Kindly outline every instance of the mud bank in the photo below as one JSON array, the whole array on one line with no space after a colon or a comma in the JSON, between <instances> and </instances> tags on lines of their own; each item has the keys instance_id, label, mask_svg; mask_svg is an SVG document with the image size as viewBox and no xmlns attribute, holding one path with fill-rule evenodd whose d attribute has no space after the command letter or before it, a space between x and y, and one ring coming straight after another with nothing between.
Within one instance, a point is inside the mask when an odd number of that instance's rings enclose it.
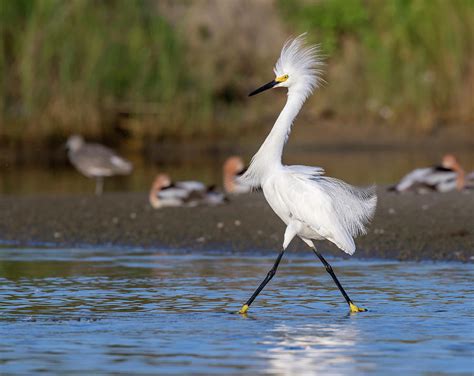
<instances>
[{"instance_id":1,"label":"mud bank","mask_svg":"<svg viewBox=\"0 0 474 376\"><path fill-rule=\"evenodd\" d=\"M148 205L146 193L110 193L100 197L84 195L30 196L24 197L0 196L0 241L7 245L68 247L85 246L115 246L180 249L186 251L196 250L253 252L280 249L283 237L284 226L268 206L260 192L234 198L227 204L216 207L176 208L154 210ZM417 195L413 194L398 195L379 189L379 203L374 221L370 226L368 234L357 239L356 257L389 258L404 260L419 260L423 259L442 260L474 261L474 193L458 193ZM323 252L341 256L345 255L328 242L320 242L319 247ZM289 250L307 251L306 247L300 240L294 240Z\"/></svg>"}]
</instances>

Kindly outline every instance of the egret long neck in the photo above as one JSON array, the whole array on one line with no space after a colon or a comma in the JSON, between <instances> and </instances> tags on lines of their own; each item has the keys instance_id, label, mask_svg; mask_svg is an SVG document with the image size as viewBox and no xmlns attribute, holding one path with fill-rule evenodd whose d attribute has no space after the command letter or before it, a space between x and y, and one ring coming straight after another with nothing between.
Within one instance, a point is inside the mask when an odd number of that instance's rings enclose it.
<instances>
[{"instance_id":1,"label":"egret long neck","mask_svg":"<svg viewBox=\"0 0 474 376\"><path fill-rule=\"evenodd\" d=\"M284 107L276 121L272 129L257 153L254 157L254 160L260 160L267 165L281 164L283 148L291 131L291 127L304 102L304 97L293 92L289 92L287 101Z\"/></svg>"},{"instance_id":2,"label":"egret long neck","mask_svg":"<svg viewBox=\"0 0 474 376\"><path fill-rule=\"evenodd\" d=\"M283 148L286 142L291 129L292 123L300 110L306 98L305 92L297 90L289 90L288 95L287 102L276 121L271 131L258 151L254 156L249 167L241 179L243 183L252 187L258 187L263 184L268 173L274 169L282 166L282 156Z\"/></svg>"}]
</instances>

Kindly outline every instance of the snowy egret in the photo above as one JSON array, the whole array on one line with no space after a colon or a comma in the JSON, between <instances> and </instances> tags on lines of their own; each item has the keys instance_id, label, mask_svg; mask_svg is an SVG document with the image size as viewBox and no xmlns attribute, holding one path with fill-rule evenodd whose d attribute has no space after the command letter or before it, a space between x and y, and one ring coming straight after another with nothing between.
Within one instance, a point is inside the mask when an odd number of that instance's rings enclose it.
<instances>
[{"instance_id":1,"label":"snowy egret","mask_svg":"<svg viewBox=\"0 0 474 376\"><path fill-rule=\"evenodd\" d=\"M224 188L227 193L236 195L251 192L251 187L239 181L238 177L245 173L246 168L241 157L237 156L230 156L225 162L223 166L223 182Z\"/></svg>"},{"instance_id":2,"label":"snowy egret","mask_svg":"<svg viewBox=\"0 0 474 376\"><path fill-rule=\"evenodd\" d=\"M286 87L288 91L287 101L272 129L258 151L254 156L248 169L241 178L243 182L254 187L260 186L269 205L287 226L284 235L283 247L273 266L257 289L243 306L239 312L243 314L247 312L251 304L265 286L273 277L287 247L296 235L310 247L323 264L347 302L351 312L360 312L366 310L355 305L343 288L330 265L316 248L314 240L329 240L342 250L351 255L355 252L354 237L365 232L365 226L374 214L377 199L374 188L360 189L334 178L326 177L322 168L298 165L292 166L283 165L281 159L284 146L290 133L292 124L306 99L320 83L321 63L318 46L304 47L304 34L285 43L274 69L276 78L248 95L252 96L271 88Z\"/></svg>"},{"instance_id":3,"label":"snowy egret","mask_svg":"<svg viewBox=\"0 0 474 376\"><path fill-rule=\"evenodd\" d=\"M77 170L87 177L96 179L96 187L95 191L96 195L101 195L103 190L103 178L115 175L125 175L130 174L133 168L131 163L118 155L112 150L102 145L93 143L85 143L84 139L78 135L73 135L68 138L66 146L68 150L68 156L70 161Z\"/></svg>"},{"instance_id":4,"label":"snowy egret","mask_svg":"<svg viewBox=\"0 0 474 376\"><path fill-rule=\"evenodd\" d=\"M190 181L172 182L168 175L161 173L155 179L149 193L149 201L152 207L156 209L164 207L190 206L207 205L216 205L224 203L226 199L225 195L221 192L217 191L213 186L207 186L203 183L198 181Z\"/></svg>"},{"instance_id":5,"label":"snowy egret","mask_svg":"<svg viewBox=\"0 0 474 376\"><path fill-rule=\"evenodd\" d=\"M417 192L422 193L428 190L432 191L445 192L451 191L456 189L460 191L464 189L466 185L466 175L463 169L454 155L450 154L447 154L443 157L441 165L431 166L433 167L418 168L410 172L401 179L399 183L389 189L399 192L403 192L413 190Z\"/></svg>"}]
</instances>

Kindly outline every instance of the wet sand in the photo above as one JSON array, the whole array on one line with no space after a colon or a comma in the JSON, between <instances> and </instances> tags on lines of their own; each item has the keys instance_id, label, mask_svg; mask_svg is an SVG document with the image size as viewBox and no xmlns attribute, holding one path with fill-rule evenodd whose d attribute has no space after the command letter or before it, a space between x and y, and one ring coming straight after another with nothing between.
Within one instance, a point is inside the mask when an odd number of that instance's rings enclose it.
<instances>
[{"instance_id":1,"label":"wet sand","mask_svg":"<svg viewBox=\"0 0 474 376\"><path fill-rule=\"evenodd\" d=\"M268 206L260 192L233 198L228 204L216 207L178 208L152 209L148 204L146 193L110 193L100 197L85 195L75 195L0 196L0 240L5 245L63 247L107 246L181 249L185 251L197 250L251 252L280 249L283 239L284 225ZM398 195L379 189L379 203L374 221L370 225L368 234L357 239L356 257L369 258L389 258L403 260L456 260L466 262L474 262L474 192L464 193L455 192L444 194L431 193L423 195L409 194ZM322 252L340 256L345 255L328 242L319 242L319 247ZM293 240L289 250L308 251L306 247L300 240Z\"/></svg>"}]
</instances>

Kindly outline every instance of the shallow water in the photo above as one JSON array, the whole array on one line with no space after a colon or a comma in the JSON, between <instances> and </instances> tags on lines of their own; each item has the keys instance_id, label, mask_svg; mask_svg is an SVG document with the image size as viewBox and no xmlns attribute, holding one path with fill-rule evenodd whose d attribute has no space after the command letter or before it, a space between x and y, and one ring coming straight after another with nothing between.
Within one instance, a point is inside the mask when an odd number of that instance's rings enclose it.
<instances>
[{"instance_id":1,"label":"shallow water","mask_svg":"<svg viewBox=\"0 0 474 376\"><path fill-rule=\"evenodd\" d=\"M311 254L286 254L276 276L257 299L246 317L235 313L262 279L273 262L274 254L246 255L218 253L198 254L174 252L116 249L0 249L0 375L36 372L78 374L299 374L376 374L402 372L413 374L472 374L474 347L472 266L458 263L410 263L332 259L331 263L353 300L370 311L351 315L329 276Z\"/></svg>"}]
</instances>

